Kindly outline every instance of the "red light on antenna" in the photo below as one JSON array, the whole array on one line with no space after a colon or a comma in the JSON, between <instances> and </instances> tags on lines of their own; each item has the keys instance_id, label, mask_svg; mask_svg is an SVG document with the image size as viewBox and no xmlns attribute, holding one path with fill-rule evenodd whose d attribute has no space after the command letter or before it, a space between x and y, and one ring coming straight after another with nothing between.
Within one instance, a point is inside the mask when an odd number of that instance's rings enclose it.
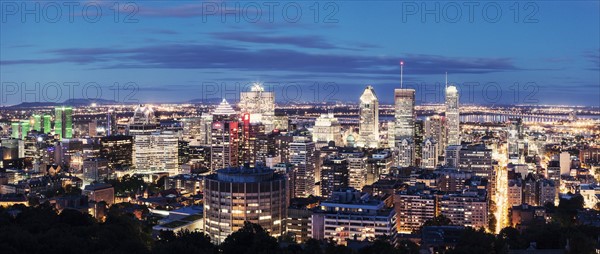
<instances>
[{"instance_id":1,"label":"red light on antenna","mask_svg":"<svg viewBox=\"0 0 600 254\"><path fill-rule=\"evenodd\" d=\"M404 63L404 61L400 61L400 64L403 65Z\"/></svg>"}]
</instances>

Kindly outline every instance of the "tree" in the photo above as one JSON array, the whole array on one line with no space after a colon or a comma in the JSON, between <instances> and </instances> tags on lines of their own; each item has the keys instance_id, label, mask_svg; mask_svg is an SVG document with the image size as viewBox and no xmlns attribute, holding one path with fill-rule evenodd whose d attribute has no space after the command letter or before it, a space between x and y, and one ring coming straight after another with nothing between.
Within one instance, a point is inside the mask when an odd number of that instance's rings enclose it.
<instances>
[{"instance_id":1,"label":"tree","mask_svg":"<svg viewBox=\"0 0 600 254\"><path fill-rule=\"evenodd\" d=\"M164 253L189 253L210 254L215 253L216 249L214 245L210 241L210 237L203 233L195 231L182 230L175 234L171 231L160 231L160 239L155 244L151 252L157 254Z\"/></svg>"},{"instance_id":2,"label":"tree","mask_svg":"<svg viewBox=\"0 0 600 254\"><path fill-rule=\"evenodd\" d=\"M228 236L220 246L219 246L223 254L228 254L259 253L275 253L279 251L277 240L269 235L267 231L263 229L260 225L246 221L242 228Z\"/></svg>"}]
</instances>

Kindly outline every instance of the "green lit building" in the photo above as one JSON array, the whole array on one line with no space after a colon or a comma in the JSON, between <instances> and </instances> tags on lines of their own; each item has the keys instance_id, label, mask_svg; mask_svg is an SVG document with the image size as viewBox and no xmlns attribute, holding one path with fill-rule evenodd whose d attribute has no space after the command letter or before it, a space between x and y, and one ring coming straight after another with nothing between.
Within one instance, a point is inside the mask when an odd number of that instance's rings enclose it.
<instances>
[{"instance_id":1,"label":"green lit building","mask_svg":"<svg viewBox=\"0 0 600 254\"><path fill-rule=\"evenodd\" d=\"M47 133L51 132L51 115L44 114L43 117L43 133Z\"/></svg>"},{"instance_id":2,"label":"green lit building","mask_svg":"<svg viewBox=\"0 0 600 254\"><path fill-rule=\"evenodd\" d=\"M55 107L55 122L54 129L56 134L58 134L60 139L68 139L72 138L72 111L73 111L72 107L67 107L64 106L60 107Z\"/></svg>"},{"instance_id":3,"label":"green lit building","mask_svg":"<svg viewBox=\"0 0 600 254\"><path fill-rule=\"evenodd\" d=\"M13 122L12 121L11 126L12 132L11 137L15 139L25 139L26 136L30 129L30 121L28 120L19 120L21 121Z\"/></svg>"}]
</instances>

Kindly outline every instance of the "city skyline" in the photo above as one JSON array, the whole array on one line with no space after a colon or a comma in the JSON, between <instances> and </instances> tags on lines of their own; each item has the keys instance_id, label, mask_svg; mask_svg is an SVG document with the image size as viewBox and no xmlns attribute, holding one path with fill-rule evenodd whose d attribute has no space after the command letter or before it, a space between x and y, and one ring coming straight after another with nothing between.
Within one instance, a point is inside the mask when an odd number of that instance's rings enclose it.
<instances>
[{"instance_id":1,"label":"city skyline","mask_svg":"<svg viewBox=\"0 0 600 254\"><path fill-rule=\"evenodd\" d=\"M426 1L301 1L263 2L210 0L115 2L87 0L78 2L27 1L0 1L0 247L1 253L147 253L297 254L488 253L600 253L600 1L478 2Z\"/></svg>"}]
</instances>

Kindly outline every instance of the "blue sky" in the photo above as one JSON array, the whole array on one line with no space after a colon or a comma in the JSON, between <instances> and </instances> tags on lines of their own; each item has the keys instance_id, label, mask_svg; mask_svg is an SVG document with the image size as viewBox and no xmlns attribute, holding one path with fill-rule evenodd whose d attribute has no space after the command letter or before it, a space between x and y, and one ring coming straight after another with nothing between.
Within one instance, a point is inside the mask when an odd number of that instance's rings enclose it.
<instances>
[{"instance_id":1,"label":"blue sky","mask_svg":"<svg viewBox=\"0 0 600 254\"><path fill-rule=\"evenodd\" d=\"M392 102L393 89L400 86L399 60L404 60L404 85L417 89L417 100L421 103L442 101L444 73L448 71L448 80L459 87L462 103L509 104L565 104L600 106L600 5L598 1L544 1L531 3L510 1L486 2L340 1L257 2L249 1L136 1L128 2L100 1L71 3L73 11L63 2L18 2L3 1L0 36L2 96L0 103L6 105L29 101L60 101L73 97L101 98L127 102L173 102L220 97L236 100L237 92L253 82L261 82L276 93L277 101L356 101L365 85L373 85L382 102Z\"/></svg>"}]
</instances>

